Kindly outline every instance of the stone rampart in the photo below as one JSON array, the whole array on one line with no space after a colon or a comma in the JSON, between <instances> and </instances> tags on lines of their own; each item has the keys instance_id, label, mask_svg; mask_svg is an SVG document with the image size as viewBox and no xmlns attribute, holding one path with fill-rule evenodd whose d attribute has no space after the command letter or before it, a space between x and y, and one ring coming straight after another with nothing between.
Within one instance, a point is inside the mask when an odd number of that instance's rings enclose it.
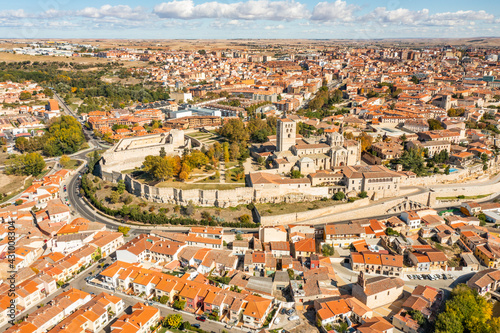
<instances>
[{"instance_id":1,"label":"stone rampart","mask_svg":"<svg viewBox=\"0 0 500 333\"><path fill-rule=\"evenodd\" d=\"M260 216L260 222L263 226L270 225L285 225L307 221L308 225L310 220L317 219L322 220L324 216L339 213L358 208L363 207L370 205L370 200L367 198L363 198L351 203L341 204L323 208L301 212L285 214L270 216Z\"/></svg>"}]
</instances>

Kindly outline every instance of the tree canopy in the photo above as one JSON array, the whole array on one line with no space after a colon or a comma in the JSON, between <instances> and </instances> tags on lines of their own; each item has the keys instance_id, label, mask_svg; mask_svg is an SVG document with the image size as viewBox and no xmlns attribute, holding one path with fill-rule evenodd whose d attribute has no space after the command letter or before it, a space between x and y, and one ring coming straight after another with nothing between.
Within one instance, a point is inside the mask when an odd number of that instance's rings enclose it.
<instances>
[{"instance_id":1,"label":"tree canopy","mask_svg":"<svg viewBox=\"0 0 500 333\"><path fill-rule=\"evenodd\" d=\"M444 311L439 314L435 323L435 333L492 333L500 331L500 318L496 317L492 319L492 304L473 290L464 284L460 284L453 289L451 297L446 303Z\"/></svg>"},{"instance_id":2,"label":"tree canopy","mask_svg":"<svg viewBox=\"0 0 500 333\"><path fill-rule=\"evenodd\" d=\"M37 176L42 172L45 167L45 162L43 158L40 154L36 153L26 153L22 155L11 155L9 159L6 162L6 174L25 175L30 175Z\"/></svg>"}]
</instances>

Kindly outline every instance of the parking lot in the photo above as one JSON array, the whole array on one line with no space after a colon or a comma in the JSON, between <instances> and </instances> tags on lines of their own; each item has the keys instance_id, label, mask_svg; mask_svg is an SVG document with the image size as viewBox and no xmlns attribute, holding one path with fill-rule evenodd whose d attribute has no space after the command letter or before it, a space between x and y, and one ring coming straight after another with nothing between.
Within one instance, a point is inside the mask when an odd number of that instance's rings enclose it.
<instances>
[{"instance_id":1,"label":"parking lot","mask_svg":"<svg viewBox=\"0 0 500 333\"><path fill-rule=\"evenodd\" d=\"M301 319L294 307L282 307L279 311L274 320L270 326L271 329L282 328L288 331L289 330L301 324Z\"/></svg>"},{"instance_id":2,"label":"parking lot","mask_svg":"<svg viewBox=\"0 0 500 333\"><path fill-rule=\"evenodd\" d=\"M427 280L433 281L440 280L454 280L455 278L452 274L446 273L436 273L432 274L408 274L404 276L404 279L411 280L422 280L420 281Z\"/></svg>"}]
</instances>

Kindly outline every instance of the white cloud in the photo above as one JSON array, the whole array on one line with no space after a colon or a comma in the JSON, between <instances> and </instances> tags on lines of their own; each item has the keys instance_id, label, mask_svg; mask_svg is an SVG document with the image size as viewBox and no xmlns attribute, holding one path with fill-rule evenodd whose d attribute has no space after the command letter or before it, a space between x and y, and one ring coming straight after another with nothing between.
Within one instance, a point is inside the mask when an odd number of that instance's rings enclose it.
<instances>
[{"instance_id":1,"label":"white cloud","mask_svg":"<svg viewBox=\"0 0 500 333\"><path fill-rule=\"evenodd\" d=\"M13 18L25 18L30 16L22 9L17 9L19 10L1 10L0 13L0 18L10 19Z\"/></svg>"},{"instance_id":2,"label":"white cloud","mask_svg":"<svg viewBox=\"0 0 500 333\"><path fill-rule=\"evenodd\" d=\"M272 26L265 26L264 29L267 30L280 30L285 28L285 26L281 24L280 25Z\"/></svg>"},{"instance_id":3,"label":"white cloud","mask_svg":"<svg viewBox=\"0 0 500 333\"><path fill-rule=\"evenodd\" d=\"M191 0L176 0L168 2L162 3L154 7L153 12L162 18L194 19L207 18L221 18L241 20L262 20L287 21L306 18L310 15L305 4L293 1L282 1L254 0L243 2L230 3L208 2L197 5Z\"/></svg>"},{"instance_id":4,"label":"white cloud","mask_svg":"<svg viewBox=\"0 0 500 333\"><path fill-rule=\"evenodd\" d=\"M108 17L129 20L144 20L150 18L151 15L145 11L142 7L132 8L127 5L120 5L114 6L108 5L104 5L99 8L91 7L87 7L83 9L76 12L75 15L90 18L97 19L106 18Z\"/></svg>"},{"instance_id":5,"label":"white cloud","mask_svg":"<svg viewBox=\"0 0 500 333\"><path fill-rule=\"evenodd\" d=\"M392 10L388 10L384 7L379 7L368 14L357 18L361 22L377 22L383 24L387 23L392 24L415 26L445 26L468 25L470 21L490 21L494 19L494 15L486 13L485 11L464 11L437 13L431 15L429 9L425 8L419 11L414 11L403 8Z\"/></svg>"},{"instance_id":6,"label":"white cloud","mask_svg":"<svg viewBox=\"0 0 500 333\"><path fill-rule=\"evenodd\" d=\"M429 10L425 8L419 11L412 11L407 9L401 8L393 10L388 10L384 7L379 7L370 13L364 16L360 17L360 21L374 21L382 23L411 24L410 25L415 24L420 21L427 19L429 15Z\"/></svg>"},{"instance_id":7,"label":"white cloud","mask_svg":"<svg viewBox=\"0 0 500 333\"><path fill-rule=\"evenodd\" d=\"M361 9L357 6L350 4L349 6L346 1L338 0L334 2L320 2L314 7L311 18L312 20L323 21L337 21L348 22L354 20L354 12L355 12Z\"/></svg>"}]
</instances>

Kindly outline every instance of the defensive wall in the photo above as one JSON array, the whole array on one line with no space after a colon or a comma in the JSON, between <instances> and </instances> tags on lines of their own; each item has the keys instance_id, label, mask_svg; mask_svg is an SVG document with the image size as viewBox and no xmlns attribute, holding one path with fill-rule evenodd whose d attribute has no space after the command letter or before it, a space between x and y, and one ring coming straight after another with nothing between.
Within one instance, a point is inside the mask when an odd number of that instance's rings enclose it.
<instances>
[{"instance_id":1,"label":"defensive wall","mask_svg":"<svg viewBox=\"0 0 500 333\"><path fill-rule=\"evenodd\" d=\"M119 139L120 141L104 153L96 166L96 172L104 179L108 180L109 174L116 171L117 172L124 170L133 169L142 165L146 156L151 155L159 155L163 147L167 155L181 155L185 148L191 148L191 139L186 137L185 138L183 130L172 129L169 133L165 133L148 135L137 137Z\"/></svg>"},{"instance_id":2,"label":"defensive wall","mask_svg":"<svg viewBox=\"0 0 500 333\"><path fill-rule=\"evenodd\" d=\"M330 223L339 221L359 219L398 213L408 209L416 209L429 207L440 209L459 205L463 202L473 200L471 199L458 199L458 195L472 196L489 195L480 199L474 199L474 201L481 202L492 200L500 194L500 176L496 176L495 183L490 184L491 180L482 183L441 187L432 188L429 190L420 190L413 194L407 194L406 196L382 200L379 202L371 203L367 198L350 203L304 212L292 214L286 214L270 216L260 216L260 221L262 225L286 225L292 223L302 223L312 225ZM437 199L446 197L454 199Z\"/></svg>"}]
</instances>

